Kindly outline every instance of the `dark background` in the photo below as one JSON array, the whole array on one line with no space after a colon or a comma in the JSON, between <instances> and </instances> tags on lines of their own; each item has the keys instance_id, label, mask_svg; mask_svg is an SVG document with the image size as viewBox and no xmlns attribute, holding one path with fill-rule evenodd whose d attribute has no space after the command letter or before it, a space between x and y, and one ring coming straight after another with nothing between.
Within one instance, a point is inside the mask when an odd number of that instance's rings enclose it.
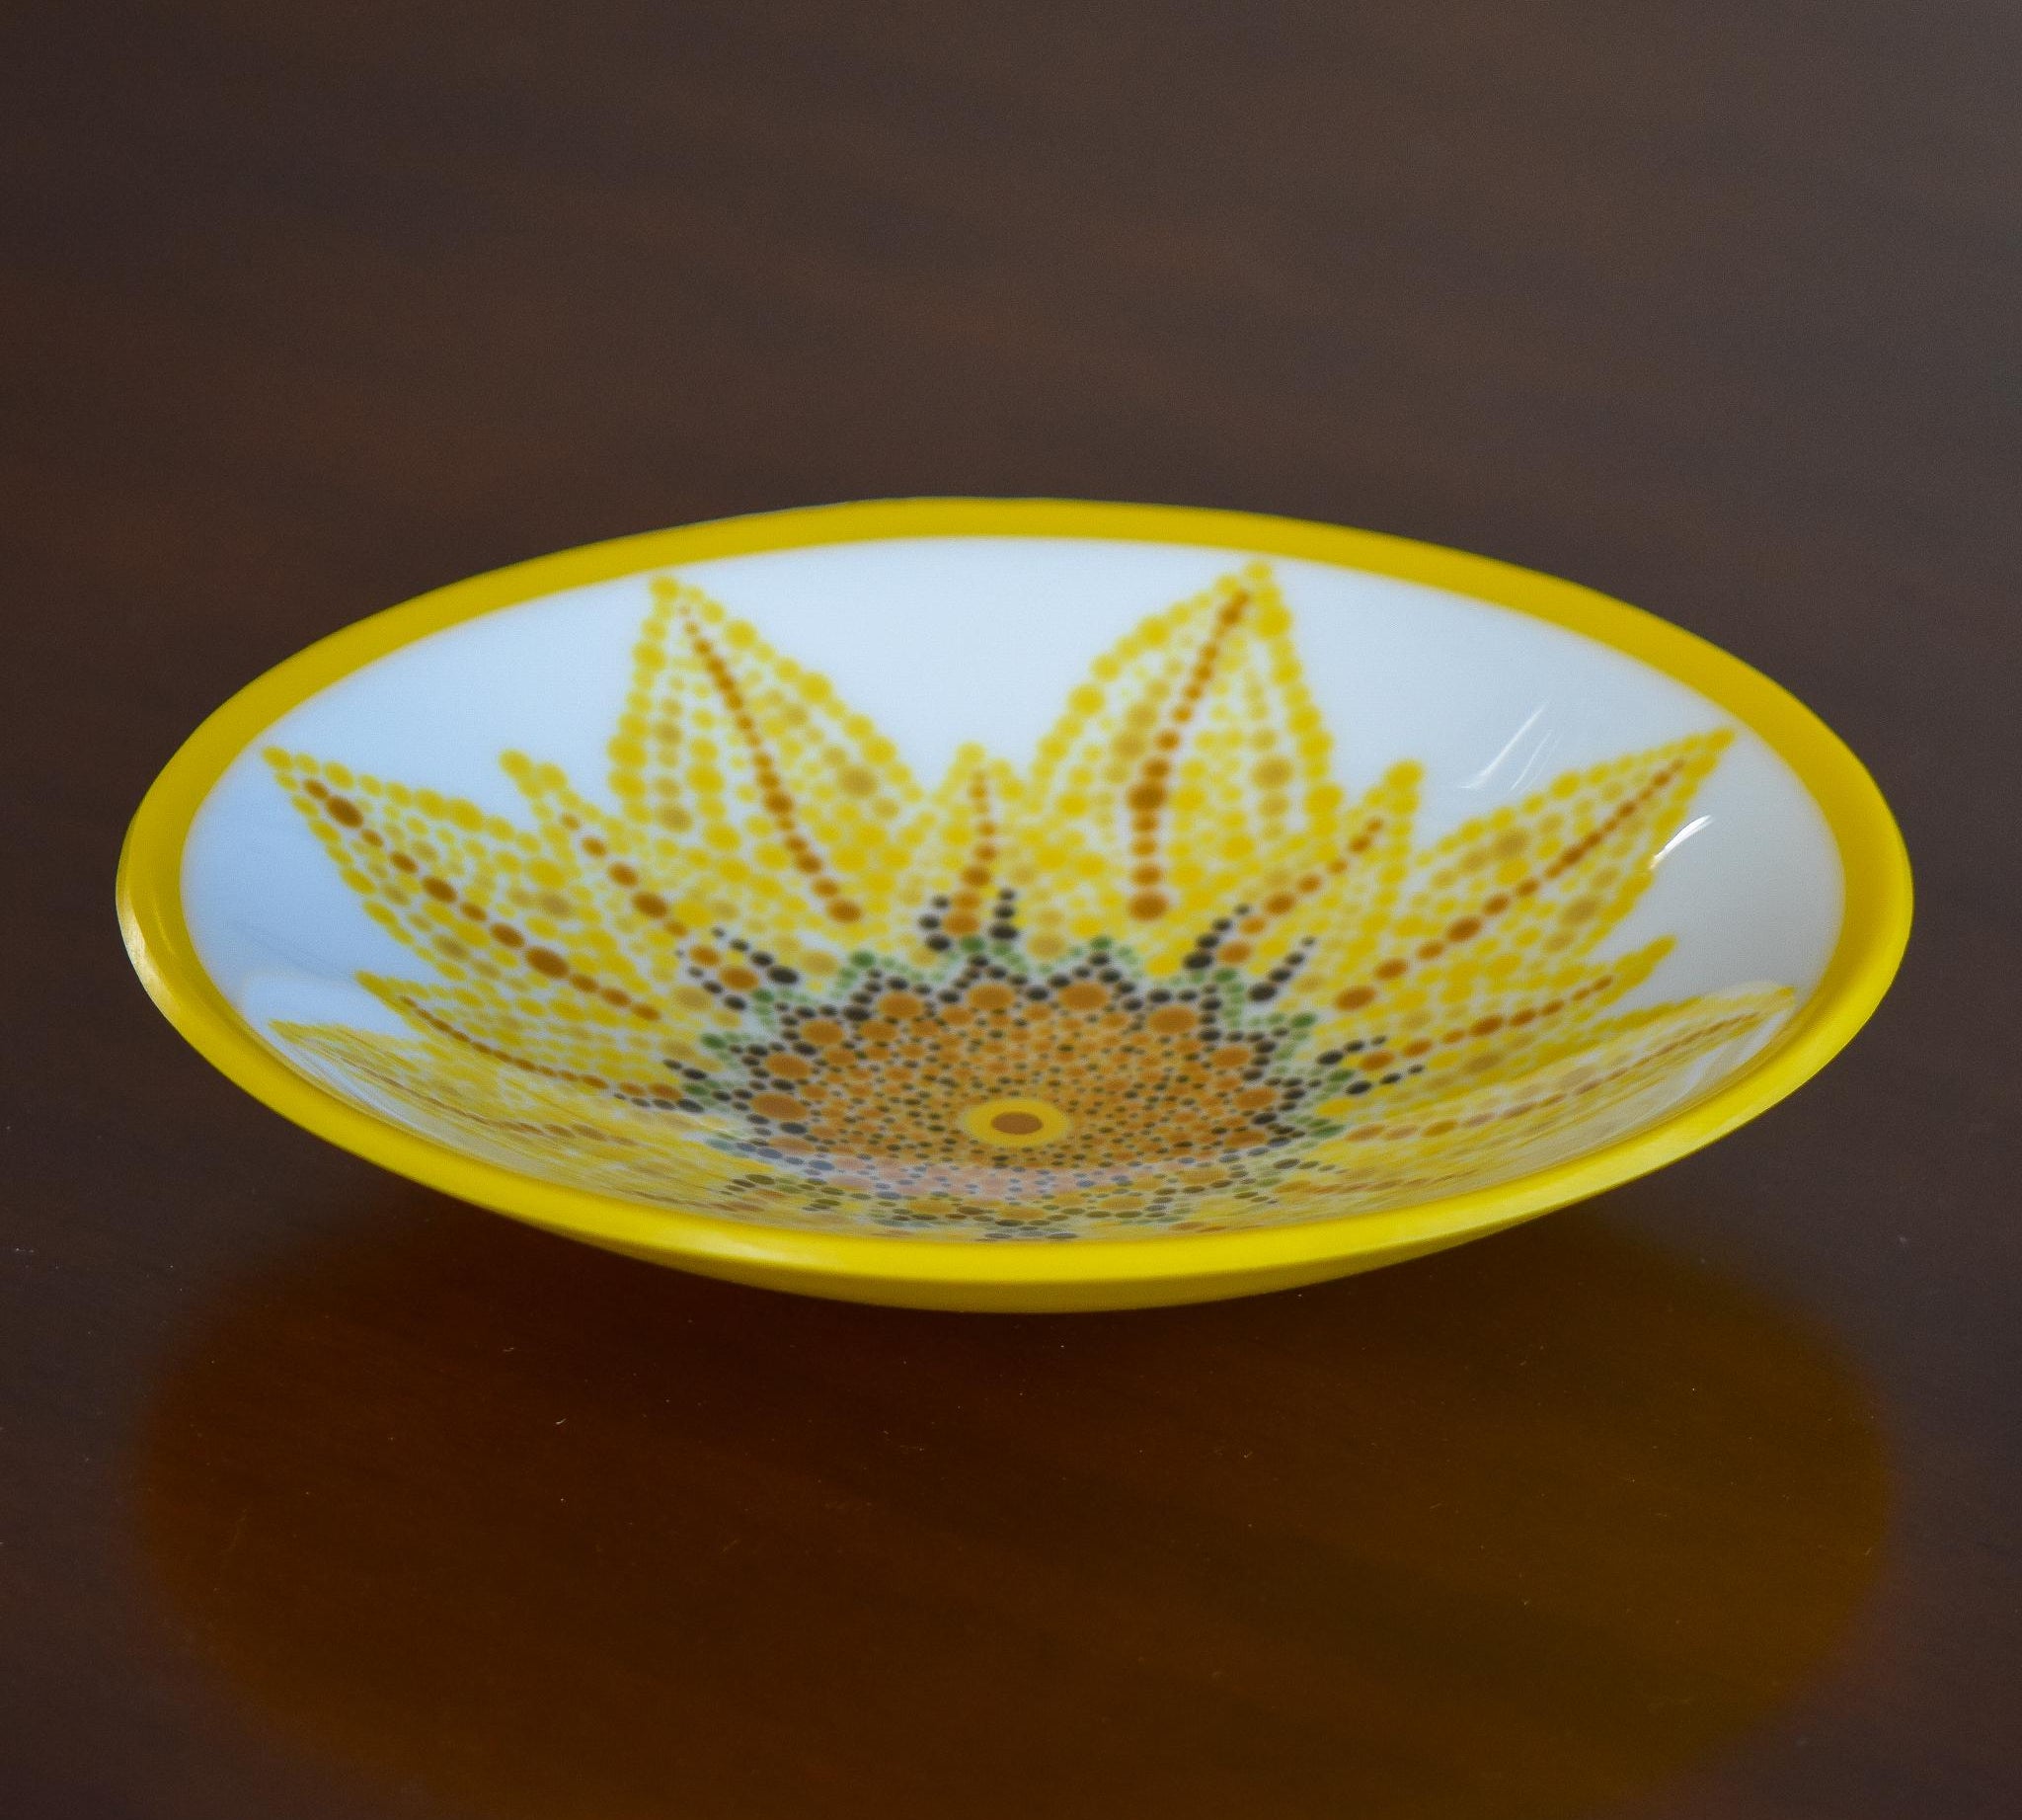
<instances>
[{"instance_id":1,"label":"dark background","mask_svg":"<svg viewBox=\"0 0 2022 1820\"><path fill-rule=\"evenodd\" d=\"M0 27L7 866L0 1340L0 1811L27 1820L933 1816L2006 1816L2022 1810L2017 1414L2017 400L2022 391L2022 11L1993 0L968 5L244 3L10 8ZM1864 754L1900 812L1919 875L1920 924L1899 989L1851 1051L1787 1106L1656 1179L1458 1253L1291 1297L1128 1316L1005 1319L856 1310L728 1288L600 1255L423 1192L297 1133L214 1076L149 1008L117 950L110 889L123 820L182 736L229 691L310 639L428 587L559 546L719 514L909 492L1085 496L1263 509L1408 533L1569 575L1685 623L1794 687Z\"/></svg>"}]
</instances>

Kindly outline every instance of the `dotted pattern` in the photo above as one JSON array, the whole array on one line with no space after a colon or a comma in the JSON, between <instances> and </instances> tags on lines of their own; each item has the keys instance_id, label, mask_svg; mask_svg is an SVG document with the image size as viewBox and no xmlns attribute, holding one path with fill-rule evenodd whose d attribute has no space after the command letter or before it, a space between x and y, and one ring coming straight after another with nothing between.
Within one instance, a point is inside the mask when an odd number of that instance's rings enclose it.
<instances>
[{"instance_id":1,"label":"dotted pattern","mask_svg":"<svg viewBox=\"0 0 2022 1820\"><path fill-rule=\"evenodd\" d=\"M1597 949L1634 906L1728 736L1704 734L1571 774L1419 851L1411 839L1420 771L1400 764L1354 800L1331 778L1329 737L1299 673L1288 611L1261 564L1141 624L1097 663L1026 773L974 748L923 792L874 726L692 587L658 581L611 756L610 808L583 797L557 768L511 752L502 760L529 806L527 826L300 753L270 752L275 774L372 917L431 967L429 980L363 979L416 1034L409 1040L329 1026L276 1029L301 1066L393 1118L529 1173L638 1200L772 1224L1008 1239L1228 1229L1388 1206L1536 1168L1680 1104L1767 1037L1792 996L1772 986L1623 1015L1610 1008L1658 968L1669 942L1606 958Z\"/></svg>"}]
</instances>

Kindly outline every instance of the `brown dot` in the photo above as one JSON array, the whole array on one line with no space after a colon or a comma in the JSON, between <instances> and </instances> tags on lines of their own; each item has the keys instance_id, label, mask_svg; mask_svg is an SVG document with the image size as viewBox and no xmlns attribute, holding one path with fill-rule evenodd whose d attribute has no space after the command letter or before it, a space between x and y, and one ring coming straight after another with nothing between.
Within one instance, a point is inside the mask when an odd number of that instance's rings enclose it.
<instances>
[{"instance_id":1,"label":"brown dot","mask_svg":"<svg viewBox=\"0 0 2022 1820\"><path fill-rule=\"evenodd\" d=\"M1146 781L1138 784L1129 791L1126 799L1128 807L1142 815L1154 814L1166 801L1166 792L1163 786L1155 781Z\"/></svg>"},{"instance_id":2,"label":"brown dot","mask_svg":"<svg viewBox=\"0 0 2022 1820\"><path fill-rule=\"evenodd\" d=\"M456 896L454 889L444 880L433 876L423 880L422 889L428 896L439 902L446 903L453 902Z\"/></svg>"},{"instance_id":3,"label":"brown dot","mask_svg":"<svg viewBox=\"0 0 2022 1820\"><path fill-rule=\"evenodd\" d=\"M1476 1021L1471 1027L1471 1034L1482 1038L1492 1034L1504 1027L1505 1020L1501 1015L1491 1014Z\"/></svg>"},{"instance_id":4,"label":"brown dot","mask_svg":"<svg viewBox=\"0 0 2022 1820\"><path fill-rule=\"evenodd\" d=\"M1375 977L1382 980L1393 980L1403 975L1408 970L1408 963L1401 959L1391 959L1382 963L1374 969Z\"/></svg>"},{"instance_id":5,"label":"brown dot","mask_svg":"<svg viewBox=\"0 0 2022 1820\"><path fill-rule=\"evenodd\" d=\"M750 1102L751 1111L761 1116L778 1121L796 1121L805 1117L806 1109L800 1101L788 1095L770 1092L762 1092L753 1096Z\"/></svg>"},{"instance_id":6,"label":"brown dot","mask_svg":"<svg viewBox=\"0 0 2022 1820\"><path fill-rule=\"evenodd\" d=\"M1489 916L1498 915L1508 909L1510 900L1507 894L1498 893L1486 901L1482 907L1483 914Z\"/></svg>"},{"instance_id":7,"label":"brown dot","mask_svg":"<svg viewBox=\"0 0 2022 1820\"><path fill-rule=\"evenodd\" d=\"M815 1018L803 1022L798 1028L797 1034L802 1040L819 1047L827 1047L841 1042L846 1034L844 1026L838 1022L825 1018Z\"/></svg>"},{"instance_id":8,"label":"brown dot","mask_svg":"<svg viewBox=\"0 0 2022 1820\"><path fill-rule=\"evenodd\" d=\"M1043 1121L1032 1113L1020 1111L1007 1111L996 1114L990 1121L991 1128L1008 1136L1029 1136L1038 1132L1043 1128Z\"/></svg>"},{"instance_id":9,"label":"brown dot","mask_svg":"<svg viewBox=\"0 0 2022 1820\"><path fill-rule=\"evenodd\" d=\"M724 984L736 991L748 991L760 984L760 976L747 968L735 966L724 970L720 976Z\"/></svg>"},{"instance_id":10,"label":"brown dot","mask_svg":"<svg viewBox=\"0 0 2022 1820\"><path fill-rule=\"evenodd\" d=\"M1448 940L1457 942L1469 939L1480 931L1482 924L1479 918L1471 916L1462 916L1449 925L1446 934Z\"/></svg>"},{"instance_id":11,"label":"brown dot","mask_svg":"<svg viewBox=\"0 0 2022 1820\"><path fill-rule=\"evenodd\" d=\"M1335 1001L1339 1008L1346 1011L1358 1010L1371 1003L1377 995L1373 989L1364 986L1350 989L1342 992Z\"/></svg>"},{"instance_id":12,"label":"brown dot","mask_svg":"<svg viewBox=\"0 0 2022 1820\"><path fill-rule=\"evenodd\" d=\"M846 899L838 899L827 906L828 913L834 920L841 922L852 922L861 918L863 912L858 905Z\"/></svg>"},{"instance_id":13,"label":"brown dot","mask_svg":"<svg viewBox=\"0 0 2022 1820\"><path fill-rule=\"evenodd\" d=\"M1192 1031L1198 1023L1198 1015L1191 1007L1180 1005L1165 1005L1151 1012L1146 1020L1147 1028L1161 1035L1181 1035Z\"/></svg>"},{"instance_id":14,"label":"brown dot","mask_svg":"<svg viewBox=\"0 0 2022 1820\"><path fill-rule=\"evenodd\" d=\"M993 982L976 987L969 994L969 1003L978 1010L993 1011L1005 1009L1015 1002L1016 995L1011 988L1001 983Z\"/></svg>"},{"instance_id":15,"label":"brown dot","mask_svg":"<svg viewBox=\"0 0 2022 1820\"><path fill-rule=\"evenodd\" d=\"M873 1043L888 1043L897 1035L897 1027L892 1023L877 1019L869 1019L858 1026L859 1035L866 1041Z\"/></svg>"},{"instance_id":16,"label":"brown dot","mask_svg":"<svg viewBox=\"0 0 2022 1820\"><path fill-rule=\"evenodd\" d=\"M529 966L544 975L553 978L561 978L569 972L568 964L562 956L544 947L535 947L527 950L524 958Z\"/></svg>"},{"instance_id":17,"label":"brown dot","mask_svg":"<svg viewBox=\"0 0 2022 1820\"><path fill-rule=\"evenodd\" d=\"M974 933L980 926L979 919L972 912L966 910L953 911L944 918L942 927L946 933L954 937L961 937Z\"/></svg>"},{"instance_id":18,"label":"brown dot","mask_svg":"<svg viewBox=\"0 0 2022 1820\"><path fill-rule=\"evenodd\" d=\"M611 879L621 887L629 889L637 884L639 875L634 868L627 864L620 862L609 866L608 873Z\"/></svg>"},{"instance_id":19,"label":"brown dot","mask_svg":"<svg viewBox=\"0 0 2022 1820\"><path fill-rule=\"evenodd\" d=\"M411 874L418 870L417 864L407 853L397 852L391 856L391 863L395 869L403 873Z\"/></svg>"},{"instance_id":20,"label":"brown dot","mask_svg":"<svg viewBox=\"0 0 2022 1820\"><path fill-rule=\"evenodd\" d=\"M805 1079L814 1072L813 1065L804 1057L788 1052L770 1054L765 1061L766 1069L774 1076L783 1079Z\"/></svg>"},{"instance_id":21,"label":"brown dot","mask_svg":"<svg viewBox=\"0 0 2022 1820\"><path fill-rule=\"evenodd\" d=\"M597 982L590 976L581 973L575 973L570 976L570 983L580 990L594 992L597 989Z\"/></svg>"},{"instance_id":22,"label":"brown dot","mask_svg":"<svg viewBox=\"0 0 2022 1820\"><path fill-rule=\"evenodd\" d=\"M594 857L603 857L608 851L606 844L600 839L593 836L585 836L582 842L583 850Z\"/></svg>"},{"instance_id":23,"label":"brown dot","mask_svg":"<svg viewBox=\"0 0 2022 1820\"><path fill-rule=\"evenodd\" d=\"M1170 907L1168 899L1161 893L1152 891L1138 893L1130 900L1128 907L1129 915L1138 920L1153 920L1163 915Z\"/></svg>"},{"instance_id":24,"label":"brown dot","mask_svg":"<svg viewBox=\"0 0 2022 1820\"><path fill-rule=\"evenodd\" d=\"M642 914L652 918L663 917L667 912L668 907L664 899L658 894L650 891L642 891L634 895L632 902L635 909Z\"/></svg>"},{"instance_id":25,"label":"brown dot","mask_svg":"<svg viewBox=\"0 0 2022 1820\"><path fill-rule=\"evenodd\" d=\"M355 828L362 824L363 816L356 806L345 797L331 797L325 805L331 818L344 826Z\"/></svg>"},{"instance_id":26,"label":"brown dot","mask_svg":"<svg viewBox=\"0 0 2022 1820\"><path fill-rule=\"evenodd\" d=\"M1063 1007L1076 1011L1088 1011L1098 1009L1108 1002L1109 989L1096 982L1073 982L1058 992L1058 1001Z\"/></svg>"},{"instance_id":27,"label":"brown dot","mask_svg":"<svg viewBox=\"0 0 2022 1820\"><path fill-rule=\"evenodd\" d=\"M1238 939L1224 944L1219 951L1219 960L1230 965L1239 965L1248 960L1254 951L1250 943Z\"/></svg>"},{"instance_id":28,"label":"brown dot","mask_svg":"<svg viewBox=\"0 0 2022 1820\"><path fill-rule=\"evenodd\" d=\"M890 992L879 999L877 1007L883 1017L896 1021L908 1021L921 1015L925 1008L924 1002L914 994L906 992Z\"/></svg>"}]
</instances>

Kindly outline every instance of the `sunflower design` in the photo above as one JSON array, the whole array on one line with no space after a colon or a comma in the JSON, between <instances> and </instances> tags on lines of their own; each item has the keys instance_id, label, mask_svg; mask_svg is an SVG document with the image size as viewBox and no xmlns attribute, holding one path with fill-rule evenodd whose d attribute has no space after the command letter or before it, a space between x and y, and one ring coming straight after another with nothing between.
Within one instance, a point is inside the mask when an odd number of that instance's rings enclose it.
<instances>
[{"instance_id":1,"label":"sunflower design","mask_svg":"<svg viewBox=\"0 0 2022 1820\"><path fill-rule=\"evenodd\" d=\"M1792 996L1771 985L1620 1011L1672 944L1602 955L1730 736L1709 732L1575 772L1422 848L1412 839L1420 767L1399 763L1359 797L1342 789L1270 570L1258 564L1144 621L1098 661L1025 769L973 747L924 788L876 726L694 587L656 580L602 802L581 795L558 768L513 752L502 758L528 811L519 825L441 795L276 749L267 757L369 914L428 966L428 979L359 978L412 1034L279 1023L274 1037L327 1083L425 1134L533 1175L629 1199L769 1225L1023 1240L1206 1231L1376 1210L1509 1178L1631 1130L1692 1097L1766 1040Z\"/></svg>"}]
</instances>

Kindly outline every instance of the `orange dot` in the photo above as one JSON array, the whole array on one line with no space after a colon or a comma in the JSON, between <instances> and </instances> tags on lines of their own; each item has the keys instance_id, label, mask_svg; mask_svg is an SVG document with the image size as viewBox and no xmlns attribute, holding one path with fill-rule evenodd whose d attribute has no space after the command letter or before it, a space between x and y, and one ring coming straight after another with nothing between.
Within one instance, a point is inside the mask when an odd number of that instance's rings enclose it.
<instances>
[{"instance_id":1,"label":"orange dot","mask_svg":"<svg viewBox=\"0 0 2022 1820\"><path fill-rule=\"evenodd\" d=\"M654 918L663 917L667 912L668 907L664 899L658 894L648 891L642 891L634 895L632 902L634 907L641 914Z\"/></svg>"},{"instance_id":2,"label":"orange dot","mask_svg":"<svg viewBox=\"0 0 2022 1820\"><path fill-rule=\"evenodd\" d=\"M907 992L892 992L884 995L878 1002L877 1008L883 1017L896 1021L908 1021L921 1015L925 1008L924 1002L915 995Z\"/></svg>"},{"instance_id":3,"label":"orange dot","mask_svg":"<svg viewBox=\"0 0 2022 1820\"><path fill-rule=\"evenodd\" d=\"M345 826L355 828L362 824L363 816L354 804L343 797L331 797L325 806L332 819Z\"/></svg>"},{"instance_id":4,"label":"orange dot","mask_svg":"<svg viewBox=\"0 0 2022 1820\"><path fill-rule=\"evenodd\" d=\"M752 1112L769 1119L783 1121L796 1121L804 1118L806 1109L799 1100L781 1093L762 1092L753 1096L750 1104Z\"/></svg>"},{"instance_id":5,"label":"orange dot","mask_svg":"<svg viewBox=\"0 0 2022 1820\"><path fill-rule=\"evenodd\" d=\"M1180 1035L1192 1031L1198 1023L1197 1013L1190 1007L1179 1005L1165 1005L1151 1012L1146 1020L1147 1028L1162 1035Z\"/></svg>"},{"instance_id":6,"label":"orange dot","mask_svg":"<svg viewBox=\"0 0 2022 1820\"><path fill-rule=\"evenodd\" d=\"M1481 919L1471 916L1464 916L1451 923L1446 932L1447 939L1451 941L1464 941L1478 933L1482 926Z\"/></svg>"},{"instance_id":7,"label":"orange dot","mask_svg":"<svg viewBox=\"0 0 2022 1820\"><path fill-rule=\"evenodd\" d=\"M1153 920L1163 915L1170 907L1168 899L1160 892L1148 891L1132 897L1128 907L1130 916L1139 920Z\"/></svg>"},{"instance_id":8,"label":"orange dot","mask_svg":"<svg viewBox=\"0 0 2022 1820\"><path fill-rule=\"evenodd\" d=\"M1009 1136L1028 1136L1041 1130L1044 1122L1032 1113L1013 1111L996 1114L990 1121L992 1129Z\"/></svg>"},{"instance_id":9,"label":"orange dot","mask_svg":"<svg viewBox=\"0 0 2022 1820\"><path fill-rule=\"evenodd\" d=\"M853 922L861 917L862 911L859 906L845 899L839 899L828 905L828 913L833 919L843 922Z\"/></svg>"},{"instance_id":10,"label":"orange dot","mask_svg":"<svg viewBox=\"0 0 2022 1820\"><path fill-rule=\"evenodd\" d=\"M543 975L553 978L561 978L570 971L565 959L551 950L537 947L527 950L524 958L528 964Z\"/></svg>"},{"instance_id":11,"label":"orange dot","mask_svg":"<svg viewBox=\"0 0 2022 1820\"><path fill-rule=\"evenodd\" d=\"M1350 1011L1361 1009L1373 1001L1377 994L1373 989L1364 986L1350 989L1340 993L1335 1002L1340 1009Z\"/></svg>"},{"instance_id":12,"label":"orange dot","mask_svg":"<svg viewBox=\"0 0 2022 1820\"><path fill-rule=\"evenodd\" d=\"M735 966L724 970L721 976L723 983L734 990L744 991L755 988L760 982L760 977L754 972L744 967Z\"/></svg>"},{"instance_id":13,"label":"orange dot","mask_svg":"<svg viewBox=\"0 0 2022 1820\"><path fill-rule=\"evenodd\" d=\"M1060 989L1057 1001L1068 1010L1087 1011L1098 1009L1108 1002L1109 989L1096 982L1075 982Z\"/></svg>"},{"instance_id":14,"label":"orange dot","mask_svg":"<svg viewBox=\"0 0 2022 1820\"><path fill-rule=\"evenodd\" d=\"M992 982L977 987L969 993L969 1001L974 1008L984 1011L998 1011L1009 1007L1015 1000L1016 995L1010 988L1002 983Z\"/></svg>"},{"instance_id":15,"label":"orange dot","mask_svg":"<svg viewBox=\"0 0 2022 1820\"><path fill-rule=\"evenodd\" d=\"M1374 969L1375 977L1382 980L1392 980L1401 976L1407 971L1408 963L1401 959L1392 959L1384 962Z\"/></svg>"},{"instance_id":16,"label":"orange dot","mask_svg":"<svg viewBox=\"0 0 2022 1820\"><path fill-rule=\"evenodd\" d=\"M612 880L621 887L628 889L638 884L639 876L635 869L627 864L620 862L609 866L608 873Z\"/></svg>"},{"instance_id":17,"label":"orange dot","mask_svg":"<svg viewBox=\"0 0 2022 1820\"><path fill-rule=\"evenodd\" d=\"M791 1053L774 1053L766 1058L766 1068L773 1076L784 1079L806 1079L813 1071L813 1065L804 1057Z\"/></svg>"}]
</instances>

